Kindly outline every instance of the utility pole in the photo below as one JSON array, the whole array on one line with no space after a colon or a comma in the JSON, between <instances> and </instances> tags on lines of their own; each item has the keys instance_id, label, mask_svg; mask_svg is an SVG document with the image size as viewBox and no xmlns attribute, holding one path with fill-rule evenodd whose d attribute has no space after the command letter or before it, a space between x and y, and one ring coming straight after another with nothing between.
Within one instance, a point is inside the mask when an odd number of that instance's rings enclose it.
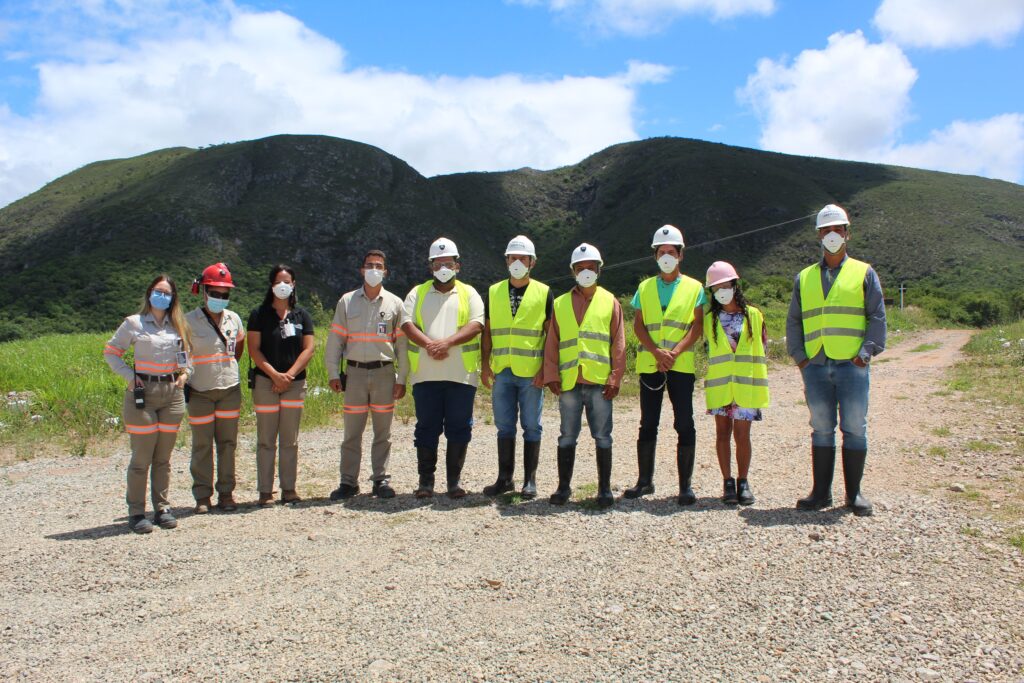
<instances>
[{"instance_id":1,"label":"utility pole","mask_svg":"<svg viewBox=\"0 0 1024 683\"><path fill-rule=\"evenodd\" d=\"M904 308L904 293L906 289L905 283L901 281L899 289L900 295L900 310L902 311Z\"/></svg>"}]
</instances>

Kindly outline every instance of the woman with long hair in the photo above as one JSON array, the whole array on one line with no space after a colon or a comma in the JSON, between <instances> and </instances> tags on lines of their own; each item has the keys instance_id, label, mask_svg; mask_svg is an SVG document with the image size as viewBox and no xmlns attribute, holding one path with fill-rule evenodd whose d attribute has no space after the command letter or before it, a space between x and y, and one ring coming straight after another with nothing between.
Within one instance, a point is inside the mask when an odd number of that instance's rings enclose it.
<instances>
[{"instance_id":1,"label":"woman with long hair","mask_svg":"<svg viewBox=\"0 0 1024 683\"><path fill-rule=\"evenodd\" d=\"M133 533L151 533L154 523L165 529L174 529L178 523L171 513L168 497L171 455L185 410L183 389L191 371L190 355L191 351L190 334L180 307L177 288L171 276L159 275L147 287L140 312L127 317L105 346L104 356L110 368L127 382L123 405L123 421L130 440L132 455L127 471L128 524ZM152 522L145 517L147 478L150 485L154 512ZM133 365L128 365L122 357L131 348L133 352Z\"/></svg>"},{"instance_id":2,"label":"woman with long hair","mask_svg":"<svg viewBox=\"0 0 1024 683\"><path fill-rule=\"evenodd\" d=\"M273 505L275 459L279 454L278 469L282 503L295 503L301 500L296 491L298 435L304 405L306 368L315 350L313 320L308 312L297 305L295 272L291 267L280 263L271 269L268 279L268 289L262 305L252 311L247 324L249 351L255 371L252 393L257 422L257 482L260 506Z\"/></svg>"}]
</instances>

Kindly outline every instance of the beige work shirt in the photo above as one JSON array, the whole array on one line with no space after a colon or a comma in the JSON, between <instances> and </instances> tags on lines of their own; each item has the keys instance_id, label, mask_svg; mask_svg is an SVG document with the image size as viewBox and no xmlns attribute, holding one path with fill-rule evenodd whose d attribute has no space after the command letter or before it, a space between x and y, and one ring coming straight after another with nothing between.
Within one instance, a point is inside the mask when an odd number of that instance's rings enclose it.
<instances>
[{"instance_id":1,"label":"beige work shirt","mask_svg":"<svg viewBox=\"0 0 1024 683\"><path fill-rule=\"evenodd\" d=\"M422 331L433 341L452 336L458 331L458 315L459 299L455 286L449 292L441 292L432 287L427 290L421 311L423 323ZM448 381L477 386L480 372L467 372L463 364L460 347L452 347L444 360L435 360L424 351L420 352L418 372L411 373L411 384L428 381ZM484 326L484 304L476 289L463 283L468 290L469 315L468 323L478 323L481 332ZM416 324L417 291L419 287L414 287L407 296L404 303L405 320Z\"/></svg>"},{"instance_id":2,"label":"beige work shirt","mask_svg":"<svg viewBox=\"0 0 1024 683\"><path fill-rule=\"evenodd\" d=\"M325 364L329 379L340 379L341 358L362 363L385 361L395 362L396 374L396 383L405 385L408 373L408 341L400 326L406 321L402 300L396 295L382 288L377 297L371 300L367 297L364 286L343 295L338 301L325 349Z\"/></svg>"},{"instance_id":3,"label":"beige work shirt","mask_svg":"<svg viewBox=\"0 0 1024 683\"><path fill-rule=\"evenodd\" d=\"M193 350L193 371L188 383L194 390L203 391L232 388L240 383L238 363L235 357L235 350L242 342L245 332L240 317L234 311L226 310L221 314L220 329L228 345L222 342L201 307L186 314L186 320L190 327Z\"/></svg>"},{"instance_id":4,"label":"beige work shirt","mask_svg":"<svg viewBox=\"0 0 1024 683\"><path fill-rule=\"evenodd\" d=\"M162 324L158 324L152 313L142 315L138 314L127 317L107 343L104 350L104 357L109 367L128 382L133 384L135 372L150 375L166 375L176 373L179 369L188 372L188 364L183 368L179 367L177 353L184 350L182 340L166 314ZM133 346L134 368L130 366L122 359L125 352Z\"/></svg>"}]
</instances>

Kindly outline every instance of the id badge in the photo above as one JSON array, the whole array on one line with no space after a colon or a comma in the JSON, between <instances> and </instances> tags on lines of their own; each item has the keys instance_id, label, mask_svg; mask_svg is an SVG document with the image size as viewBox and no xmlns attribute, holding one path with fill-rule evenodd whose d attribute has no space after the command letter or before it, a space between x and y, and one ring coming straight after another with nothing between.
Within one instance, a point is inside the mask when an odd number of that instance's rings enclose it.
<instances>
[{"instance_id":1,"label":"id badge","mask_svg":"<svg viewBox=\"0 0 1024 683\"><path fill-rule=\"evenodd\" d=\"M387 337L387 323L382 321L377 323L377 335L381 337Z\"/></svg>"},{"instance_id":2,"label":"id badge","mask_svg":"<svg viewBox=\"0 0 1024 683\"><path fill-rule=\"evenodd\" d=\"M227 356L234 356L236 348L236 340L233 338L228 340L226 345L227 351Z\"/></svg>"},{"instance_id":3,"label":"id badge","mask_svg":"<svg viewBox=\"0 0 1024 683\"><path fill-rule=\"evenodd\" d=\"M289 338L295 336L296 332L295 326L292 322L288 322L283 325L283 338Z\"/></svg>"},{"instance_id":4,"label":"id badge","mask_svg":"<svg viewBox=\"0 0 1024 683\"><path fill-rule=\"evenodd\" d=\"M176 351L176 359L177 369L181 370L188 368L188 356L187 352L183 351Z\"/></svg>"}]
</instances>

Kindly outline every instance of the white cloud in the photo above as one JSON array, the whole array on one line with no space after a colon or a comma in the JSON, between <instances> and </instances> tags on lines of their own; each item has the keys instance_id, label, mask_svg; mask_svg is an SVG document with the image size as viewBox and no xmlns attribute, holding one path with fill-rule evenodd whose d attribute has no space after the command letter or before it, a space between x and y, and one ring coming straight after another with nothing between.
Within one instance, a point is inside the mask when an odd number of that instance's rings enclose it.
<instances>
[{"instance_id":1,"label":"white cloud","mask_svg":"<svg viewBox=\"0 0 1024 683\"><path fill-rule=\"evenodd\" d=\"M904 143L899 135L910 116L910 92L918 74L899 47L888 43L870 44L860 32L849 34L838 33L830 36L824 50L804 50L791 62L762 59L737 96L752 106L763 124L759 144L764 149L795 154L899 164L953 172L977 174L1019 182L1024 178L1024 115L1008 114L981 121L957 122L940 131L933 131L926 142Z\"/></svg>"},{"instance_id":2,"label":"white cloud","mask_svg":"<svg viewBox=\"0 0 1024 683\"><path fill-rule=\"evenodd\" d=\"M429 77L371 68L346 68L344 49L285 14L242 11L231 7L223 19L191 24L167 38L150 37L126 45L111 41L91 44L77 58L39 64L40 91L36 110L23 117L0 105L0 206L31 191L60 174L94 160L126 156L175 145L195 146L286 133L328 134L374 144L400 157L427 175L468 170L494 170L531 166L544 169L572 163L611 144L638 138L634 118L636 88L666 79L670 70L659 65L631 61L625 72L604 77L568 77L535 79L515 74L486 78Z\"/></svg>"},{"instance_id":3,"label":"white cloud","mask_svg":"<svg viewBox=\"0 0 1024 683\"><path fill-rule=\"evenodd\" d=\"M530 6L547 5L551 11L568 16L581 17L585 23L603 31L623 33L633 35L644 35L659 32L669 23L684 15L697 14L709 15L713 20L725 20L749 14L770 15L775 9L775 0L512 0Z\"/></svg>"},{"instance_id":4,"label":"white cloud","mask_svg":"<svg viewBox=\"0 0 1024 683\"><path fill-rule=\"evenodd\" d=\"M1005 45L1024 27L1024 3L1020 0L883 0L874 17L874 23L887 38L902 45L913 47L942 48L964 47L979 42L988 42L995 45Z\"/></svg>"}]
</instances>

